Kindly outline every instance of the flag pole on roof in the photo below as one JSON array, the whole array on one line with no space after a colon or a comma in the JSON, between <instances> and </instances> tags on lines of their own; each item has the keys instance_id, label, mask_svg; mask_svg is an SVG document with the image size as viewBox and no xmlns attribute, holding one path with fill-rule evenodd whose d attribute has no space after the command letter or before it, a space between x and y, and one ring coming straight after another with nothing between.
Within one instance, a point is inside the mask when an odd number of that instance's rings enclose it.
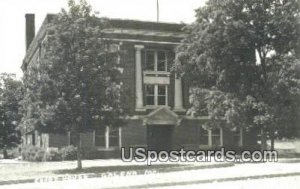
<instances>
[{"instance_id":1,"label":"flag pole on roof","mask_svg":"<svg viewBox=\"0 0 300 189\"><path fill-rule=\"evenodd\" d=\"M159 22L159 0L157 0L157 22Z\"/></svg>"}]
</instances>

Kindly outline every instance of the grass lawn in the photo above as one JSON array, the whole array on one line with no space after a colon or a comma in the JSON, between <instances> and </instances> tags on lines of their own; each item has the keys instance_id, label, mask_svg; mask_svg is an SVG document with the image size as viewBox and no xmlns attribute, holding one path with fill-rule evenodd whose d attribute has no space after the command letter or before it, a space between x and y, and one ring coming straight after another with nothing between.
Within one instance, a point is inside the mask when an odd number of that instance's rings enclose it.
<instances>
[{"instance_id":1,"label":"grass lawn","mask_svg":"<svg viewBox=\"0 0 300 189\"><path fill-rule=\"evenodd\" d=\"M161 173L177 171L190 170L202 169L209 168L216 168L220 167L233 166L233 163L219 163L211 162L195 164L181 163L182 164L174 163L158 163L148 166L143 163L137 162L123 162L120 160L83 160L83 169L79 171L75 169L77 162L75 161L51 162L41 162L37 163L33 162L29 162L15 161L15 163L0 163L0 181L17 180L30 179L34 179L44 177L58 176L74 174L88 174L93 176L91 177L96 177L104 173L118 173L126 171L127 172L133 171L137 174L144 174L146 170L148 171L152 171Z\"/></svg>"}]
</instances>

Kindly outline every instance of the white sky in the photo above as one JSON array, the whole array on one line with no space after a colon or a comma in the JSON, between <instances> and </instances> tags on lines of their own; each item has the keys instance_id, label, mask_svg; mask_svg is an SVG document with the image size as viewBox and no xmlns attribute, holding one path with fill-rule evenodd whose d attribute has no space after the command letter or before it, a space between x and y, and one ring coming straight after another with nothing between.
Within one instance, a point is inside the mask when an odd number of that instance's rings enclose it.
<instances>
[{"instance_id":1,"label":"white sky","mask_svg":"<svg viewBox=\"0 0 300 189\"><path fill-rule=\"evenodd\" d=\"M47 13L56 13L60 11L62 7L67 7L67 0L0 0L0 72L16 73L18 78L22 76L22 72L20 68L25 54L25 13L35 13L35 27L37 32ZM99 11L101 16L113 18L132 19L151 21L156 21L156 0L87 0L92 6L94 11ZM160 21L165 22L175 22L179 23L181 22L190 23L194 21L195 9L203 5L206 0L159 0L160 17Z\"/></svg>"}]
</instances>

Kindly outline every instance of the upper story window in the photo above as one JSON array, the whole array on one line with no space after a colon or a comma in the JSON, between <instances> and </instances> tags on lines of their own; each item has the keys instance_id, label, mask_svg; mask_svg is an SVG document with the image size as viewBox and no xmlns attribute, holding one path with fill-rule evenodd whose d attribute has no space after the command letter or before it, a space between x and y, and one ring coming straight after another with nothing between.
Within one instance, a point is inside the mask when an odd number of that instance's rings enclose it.
<instances>
[{"instance_id":1,"label":"upper story window","mask_svg":"<svg viewBox=\"0 0 300 189\"><path fill-rule=\"evenodd\" d=\"M150 106L154 106L158 105L160 106L167 105L167 89L168 91L167 85L145 85L145 89L146 95L145 93L146 99L146 105Z\"/></svg>"},{"instance_id":2,"label":"upper story window","mask_svg":"<svg viewBox=\"0 0 300 189\"><path fill-rule=\"evenodd\" d=\"M167 86L165 85L157 85L157 105L167 105Z\"/></svg>"},{"instance_id":3,"label":"upper story window","mask_svg":"<svg viewBox=\"0 0 300 189\"><path fill-rule=\"evenodd\" d=\"M146 105L155 105L155 85L146 85L145 89L146 88L145 92L146 90Z\"/></svg>"},{"instance_id":4,"label":"upper story window","mask_svg":"<svg viewBox=\"0 0 300 189\"><path fill-rule=\"evenodd\" d=\"M166 51L160 51L150 50L146 50L145 53L145 67L144 65L146 71L151 71L166 72L167 70L167 55Z\"/></svg>"}]
</instances>

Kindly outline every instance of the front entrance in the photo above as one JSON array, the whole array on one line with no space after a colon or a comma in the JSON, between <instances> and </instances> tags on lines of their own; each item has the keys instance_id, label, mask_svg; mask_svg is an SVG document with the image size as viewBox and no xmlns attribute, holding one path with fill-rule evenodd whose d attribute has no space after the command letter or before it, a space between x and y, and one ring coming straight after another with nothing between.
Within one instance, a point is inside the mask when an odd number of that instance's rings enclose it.
<instances>
[{"instance_id":1,"label":"front entrance","mask_svg":"<svg viewBox=\"0 0 300 189\"><path fill-rule=\"evenodd\" d=\"M174 125L148 125L147 128L147 137L148 149L151 150L159 151L164 150L171 150L172 146L172 136L174 128Z\"/></svg>"}]
</instances>

